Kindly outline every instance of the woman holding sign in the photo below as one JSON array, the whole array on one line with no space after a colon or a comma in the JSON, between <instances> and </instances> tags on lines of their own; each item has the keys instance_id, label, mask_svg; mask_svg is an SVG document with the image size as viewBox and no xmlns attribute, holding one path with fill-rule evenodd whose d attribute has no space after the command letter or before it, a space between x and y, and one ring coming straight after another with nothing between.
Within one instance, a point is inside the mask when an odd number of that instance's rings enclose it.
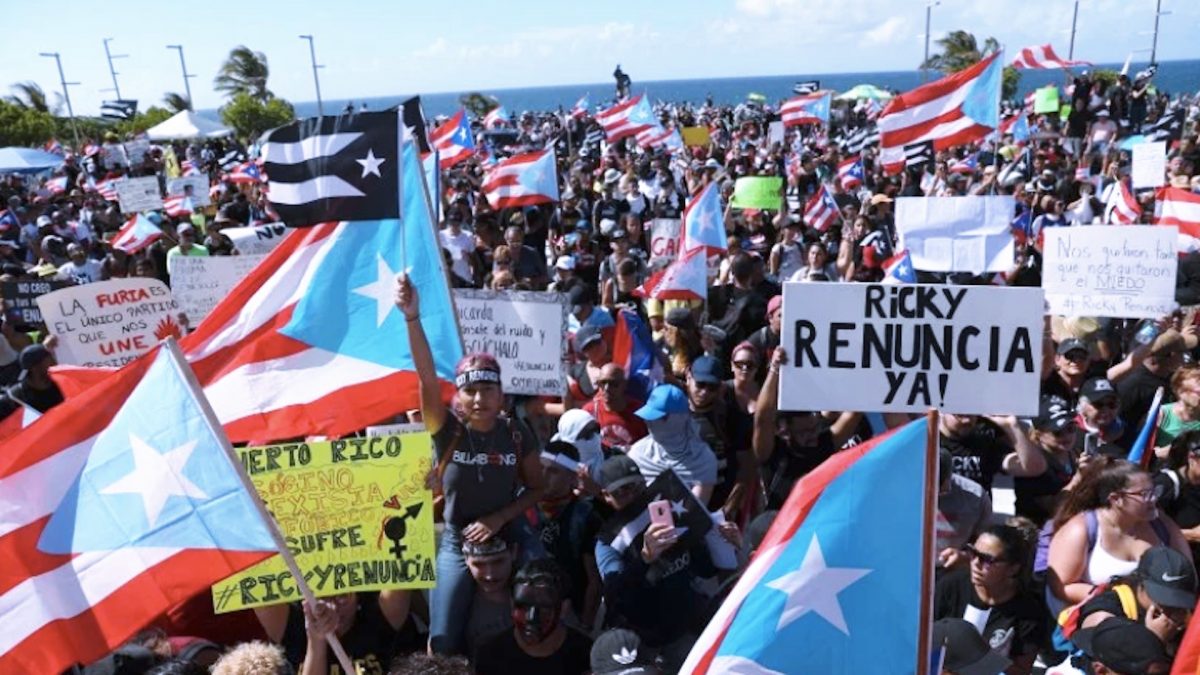
<instances>
[{"instance_id":1,"label":"woman holding sign","mask_svg":"<svg viewBox=\"0 0 1200 675\"><path fill-rule=\"evenodd\" d=\"M532 438L518 432L512 423L500 415L504 403L499 364L490 354L469 354L457 366L452 410L443 399L430 347L420 322L418 291L405 275L400 275L396 293L396 304L405 317L413 361L417 371L423 420L434 441L437 455L435 501L442 504L445 527L437 557L438 581L431 599L430 649L435 653L452 654L462 652L465 626L475 588L462 553L463 542L478 543L501 534L514 519L537 504L542 492L541 463Z\"/></svg>"}]
</instances>

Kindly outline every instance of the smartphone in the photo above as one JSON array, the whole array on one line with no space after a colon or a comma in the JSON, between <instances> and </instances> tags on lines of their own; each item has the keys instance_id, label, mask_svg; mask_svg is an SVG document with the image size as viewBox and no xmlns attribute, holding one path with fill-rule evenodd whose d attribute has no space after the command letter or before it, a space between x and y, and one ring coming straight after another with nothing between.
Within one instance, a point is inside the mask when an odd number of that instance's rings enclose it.
<instances>
[{"instance_id":1,"label":"smartphone","mask_svg":"<svg viewBox=\"0 0 1200 675\"><path fill-rule=\"evenodd\" d=\"M674 520L670 501L666 500L659 500L648 503L648 510L650 517L651 524L665 524L674 528Z\"/></svg>"}]
</instances>

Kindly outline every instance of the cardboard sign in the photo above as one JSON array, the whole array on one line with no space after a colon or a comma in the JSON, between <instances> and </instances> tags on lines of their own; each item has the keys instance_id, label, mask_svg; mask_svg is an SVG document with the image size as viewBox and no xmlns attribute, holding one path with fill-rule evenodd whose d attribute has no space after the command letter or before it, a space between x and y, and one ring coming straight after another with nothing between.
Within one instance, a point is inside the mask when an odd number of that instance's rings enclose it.
<instances>
[{"instance_id":1,"label":"cardboard sign","mask_svg":"<svg viewBox=\"0 0 1200 675\"><path fill-rule=\"evenodd\" d=\"M1177 268L1177 230L1173 227L1091 227L1048 228L1044 232L1044 267L1042 283L1048 304L1047 313L1052 315L1133 318L1159 318L1176 310L1175 291Z\"/></svg>"},{"instance_id":2,"label":"cardboard sign","mask_svg":"<svg viewBox=\"0 0 1200 675\"><path fill-rule=\"evenodd\" d=\"M182 331L177 319L179 307L167 286L157 279L129 278L110 280L66 288L38 297L37 302L49 331L60 339L55 354L59 363L93 367L120 367L152 349L159 341L167 337L182 338Z\"/></svg>"},{"instance_id":3,"label":"cardboard sign","mask_svg":"<svg viewBox=\"0 0 1200 675\"><path fill-rule=\"evenodd\" d=\"M0 296L5 301L7 310L5 320L15 320L16 325L35 325L43 322L43 318L36 301L38 297L57 290L74 286L74 282L62 280L46 280L42 281L12 281L0 283Z\"/></svg>"},{"instance_id":4,"label":"cardboard sign","mask_svg":"<svg viewBox=\"0 0 1200 675\"><path fill-rule=\"evenodd\" d=\"M651 222L650 248L651 262L662 259L675 260L679 254L681 219L656 218Z\"/></svg>"},{"instance_id":5,"label":"cardboard sign","mask_svg":"<svg viewBox=\"0 0 1200 675\"><path fill-rule=\"evenodd\" d=\"M1132 160L1131 175L1133 188L1138 189L1159 187L1166 184L1166 170L1167 166L1165 141L1154 141L1136 144L1132 148Z\"/></svg>"},{"instance_id":6,"label":"cardboard sign","mask_svg":"<svg viewBox=\"0 0 1200 675\"><path fill-rule=\"evenodd\" d=\"M732 208L747 209L772 210L777 211L781 208L782 202L783 178L776 176L769 177L751 176L737 178L731 202Z\"/></svg>"},{"instance_id":7,"label":"cardboard sign","mask_svg":"<svg viewBox=\"0 0 1200 675\"><path fill-rule=\"evenodd\" d=\"M172 292L182 311L186 315L191 326L197 326L265 256L259 255L219 256L179 256L173 259L170 279Z\"/></svg>"},{"instance_id":8,"label":"cardboard sign","mask_svg":"<svg viewBox=\"0 0 1200 675\"><path fill-rule=\"evenodd\" d=\"M692 127L684 127L681 131L681 135L685 145L691 147L698 146L702 147L707 146L711 143L711 137L708 127L694 126Z\"/></svg>"},{"instance_id":9,"label":"cardboard sign","mask_svg":"<svg viewBox=\"0 0 1200 675\"><path fill-rule=\"evenodd\" d=\"M243 255L268 253L275 248L291 230L283 223L269 223L263 225L248 227L239 227L225 228L221 230L231 241L236 249Z\"/></svg>"},{"instance_id":10,"label":"cardboard sign","mask_svg":"<svg viewBox=\"0 0 1200 675\"><path fill-rule=\"evenodd\" d=\"M176 196L187 195L189 186L191 190L190 195L194 207L205 207L211 203L209 192L209 184L207 176L201 175L193 175L168 179L166 184L168 196Z\"/></svg>"},{"instance_id":11,"label":"cardboard sign","mask_svg":"<svg viewBox=\"0 0 1200 675\"><path fill-rule=\"evenodd\" d=\"M124 148L127 159L131 165L137 165L142 163L152 147L149 140L144 138L124 143Z\"/></svg>"},{"instance_id":12,"label":"cardboard sign","mask_svg":"<svg viewBox=\"0 0 1200 675\"><path fill-rule=\"evenodd\" d=\"M116 189L121 210L124 214L132 214L162 208L163 204L157 177L153 176L135 178L127 178L113 183L114 188Z\"/></svg>"},{"instance_id":13,"label":"cardboard sign","mask_svg":"<svg viewBox=\"0 0 1200 675\"><path fill-rule=\"evenodd\" d=\"M504 390L506 394L561 396L566 392L566 366L568 339L566 298L564 293L454 289L454 300L466 353L487 352L500 362Z\"/></svg>"},{"instance_id":14,"label":"cardboard sign","mask_svg":"<svg viewBox=\"0 0 1200 675\"><path fill-rule=\"evenodd\" d=\"M1014 254L1014 244L1010 228L1015 205L1012 196L968 196L964 197L900 197L895 202L895 223L900 241L899 249L908 249L915 269L933 272L969 272L977 274L1006 271L1011 268Z\"/></svg>"},{"instance_id":15,"label":"cardboard sign","mask_svg":"<svg viewBox=\"0 0 1200 675\"><path fill-rule=\"evenodd\" d=\"M781 373L780 410L821 410L883 412L922 412L933 406L952 413L1034 415L1038 412L1043 323L1043 296L1041 288L897 284L822 283L790 283L784 284L782 342L789 358Z\"/></svg>"},{"instance_id":16,"label":"cardboard sign","mask_svg":"<svg viewBox=\"0 0 1200 675\"><path fill-rule=\"evenodd\" d=\"M278 524L286 542L316 597L325 597L348 592L430 588L435 585L434 538L432 495L424 481L432 466L431 437L426 431L399 435L237 449L238 454L257 491ZM279 555L213 585L213 605L217 613L295 601L301 598L293 579Z\"/></svg>"},{"instance_id":17,"label":"cardboard sign","mask_svg":"<svg viewBox=\"0 0 1200 675\"><path fill-rule=\"evenodd\" d=\"M106 144L101 146L101 150L100 155L105 165L110 168L122 166L129 166L129 159L123 145L119 144Z\"/></svg>"},{"instance_id":18,"label":"cardboard sign","mask_svg":"<svg viewBox=\"0 0 1200 675\"><path fill-rule=\"evenodd\" d=\"M785 139L785 128L782 119L769 123L768 128L768 142L772 144L778 143L782 144Z\"/></svg>"}]
</instances>

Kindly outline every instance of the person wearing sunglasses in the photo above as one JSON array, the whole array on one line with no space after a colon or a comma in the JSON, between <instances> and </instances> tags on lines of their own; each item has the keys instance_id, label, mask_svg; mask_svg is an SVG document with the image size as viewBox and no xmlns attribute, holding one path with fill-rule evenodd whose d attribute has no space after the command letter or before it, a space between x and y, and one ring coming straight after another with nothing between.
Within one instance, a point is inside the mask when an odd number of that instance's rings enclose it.
<instances>
[{"instance_id":1,"label":"person wearing sunglasses","mask_svg":"<svg viewBox=\"0 0 1200 675\"><path fill-rule=\"evenodd\" d=\"M609 362L601 368L594 382L596 393L593 398L584 405L583 410L592 415L601 427L600 439L603 450L610 455L615 452L625 452L636 442L648 434L645 422L634 414L645 402L628 394L626 374L621 366Z\"/></svg>"},{"instance_id":2,"label":"person wearing sunglasses","mask_svg":"<svg viewBox=\"0 0 1200 675\"><path fill-rule=\"evenodd\" d=\"M1021 531L1010 525L993 525L984 529L973 541L962 548L970 564L947 573L936 582L934 596L934 619L953 618L963 619L972 625L990 647L1013 662L1005 672L1010 675L1029 673L1038 652L1040 638L1044 633L1048 612L1042 599L1030 588L1031 550Z\"/></svg>"},{"instance_id":3,"label":"person wearing sunglasses","mask_svg":"<svg viewBox=\"0 0 1200 675\"><path fill-rule=\"evenodd\" d=\"M1163 491L1158 503L1159 508L1178 524L1192 551L1194 560L1200 553L1200 431L1188 431L1174 439L1167 454L1166 467L1154 474L1154 484Z\"/></svg>"},{"instance_id":4,"label":"person wearing sunglasses","mask_svg":"<svg viewBox=\"0 0 1200 675\"><path fill-rule=\"evenodd\" d=\"M753 429L753 418L740 409L730 389L723 384L723 367L715 357L705 355L698 358L692 363L686 378L687 396L693 419L698 426L700 438L706 442L717 456L717 480L710 503L714 509L722 508L728 518L732 516L742 498L752 493L755 476L751 469L754 463L751 455L750 442Z\"/></svg>"},{"instance_id":5,"label":"person wearing sunglasses","mask_svg":"<svg viewBox=\"0 0 1200 675\"><path fill-rule=\"evenodd\" d=\"M1073 408L1077 402L1080 390L1090 373L1091 353L1087 343L1077 338L1068 338L1061 341L1055 350L1054 367L1044 373L1041 389L1042 395L1050 395L1065 399Z\"/></svg>"},{"instance_id":6,"label":"person wearing sunglasses","mask_svg":"<svg viewBox=\"0 0 1200 675\"><path fill-rule=\"evenodd\" d=\"M755 347L746 340L735 347L731 355L731 362L732 378L726 382L726 386L731 390L736 401L738 408L747 414L753 415L756 408L757 398L761 391L761 386L757 378L759 371L759 354Z\"/></svg>"},{"instance_id":7,"label":"person wearing sunglasses","mask_svg":"<svg viewBox=\"0 0 1200 675\"><path fill-rule=\"evenodd\" d=\"M1078 434L1075 448L1079 455L1111 454L1115 456L1123 456L1136 438L1137 430L1125 423L1119 415L1121 403L1117 390L1109 380L1102 378L1092 378L1085 382L1079 392L1078 414L1075 420L1083 433ZM1115 446L1121 450L1115 450L1111 446Z\"/></svg>"}]
</instances>

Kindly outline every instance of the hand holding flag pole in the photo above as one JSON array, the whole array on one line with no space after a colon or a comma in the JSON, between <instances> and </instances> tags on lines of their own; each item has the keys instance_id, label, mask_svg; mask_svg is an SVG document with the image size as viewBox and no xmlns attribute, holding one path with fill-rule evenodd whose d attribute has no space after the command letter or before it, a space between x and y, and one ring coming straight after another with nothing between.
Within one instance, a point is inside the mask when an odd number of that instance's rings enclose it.
<instances>
[{"instance_id":1,"label":"hand holding flag pole","mask_svg":"<svg viewBox=\"0 0 1200 675\"><path fill-rule=\"evenodd\" d=\"M162 347L169 351L180 366L180 370L193 390L194 395L209 424L216 434L238 477L256 509L266 525L282 559L291 575L306 604L314 609L317 605L317 600L292 554L288 548L276 522L267 509L247 474L191 368L186 365L186 360L177 342L172 338L167 338ZM353 663L334 632L329 632L324 636L345 673L356 673Z\"/></svg>"}]
</instances>

